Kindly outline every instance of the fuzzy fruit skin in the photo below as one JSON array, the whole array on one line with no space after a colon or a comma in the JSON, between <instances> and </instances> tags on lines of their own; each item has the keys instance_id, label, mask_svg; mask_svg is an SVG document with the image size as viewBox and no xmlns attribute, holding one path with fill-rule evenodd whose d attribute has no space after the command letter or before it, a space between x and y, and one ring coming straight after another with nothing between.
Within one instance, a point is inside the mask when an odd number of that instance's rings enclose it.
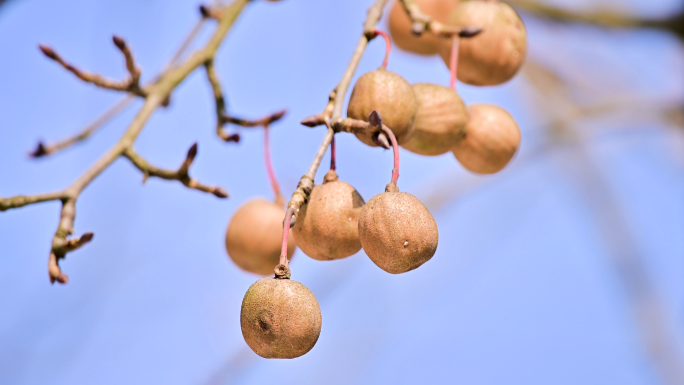
<instances>
[{"instance_id":1,"label":"fuzzy fruit skin","mask_svg":"<svg viewBox=\"0 0 684 385\"><path fill-rule=\"evenodd\" d=\"M393 41L400 49L422 55L436 55L439 51L439 39L433 34L429 32L424 32L420 37L413 35L411 21L400 1L396 0L392 6L389 16L389 31ZM416 0L415 2L420 8L423 13L433 18L441 23L446 23L448 17L458 4L459 0Z\"/></svg>"},{"instance_id":2,"label":"fuzzy fruit skin","mask_svg":"<svg viewBox=\"0 0 684 385\"><path fill-rule=\"evenodd\" d=\"M515 121L510 114L498 106L486 104L473 104L468 107L468 120L465 137L453 149L454 155L465 168L473 172L483 174L490 174L498 172L506 166L515 154L520 144L521 138L521 133Z\"/></svg>"},{"instance_id":3,"label":"fuzzy fruit skin","mask_svg":"<svg viewBox=\"0 0 684 385\"><path fill-rule=\"evenodd\" d=\"M320 335L322 320L320 308L316 298L310 290L301 283L287 279L281 279L270 277L258 279L247 291L242 302L240 319L243 337L251 349L260 356L266 358L294 358L304 355L314 347Z\"/></svg>"},{"instance_id":4,"label":"fuzzy fruit skin","mask_svg":"<svg viewBox=\"0 0 684 385\"><path fill-rule=\"evenodd\" d=\"M471 26L483 28L483 32L473 38L461 39L459 48L458 79L467 84L482 86L500 84L509 80L517 73L525 59L527 48L527 38L526 29L523 22L514 10L508 5L502 2L474 1L462 1L449 17L448 24L459 26ZM440 54L446 65L449 66L451 50L451 39L443 39L440 43Z\"/></svg>"},{"instance_id":5,"label":"fuzzy fruit skin","mask_svg":"<svg viewBox=\"0 0 684 385\"><path fill-rule=\"evenodd\" d=\"M401 76L393 72L382 69L378 69L367 73L361 76L353 88L347 110L347 116L354 119L366 121L373 110L377 110L381 114L384 124L391 129L400 144L408 140L413 132L417 110L417 104L414 92L410 84ZM370 146L377 146L369 135L355 133L358 139Z\"/></svg>"},{"instance_id":6,"label":"fuzzy fruit skin","mask_svg":"<svg viewBox=\"0 0 684 385\"><path fill-rule=\"evenodd\" d=\"M466 107L459 95L450 88L434 84L424 83L419 83L412 85L418 102L418 108L414 132L409 140L402 145L403 148L420 155L433 156L443 154L451 150L464 135L467 118Z\"/></svg>"},{"instance_id":7,"label":"fuzzy fruit skin","mask_svg":"<svg viewBox=\"0 0 684 385\"><path fill-rule=\"evenodd\" d=\"M275 266L279 263L282 239L282 226L285 210L282 205L271 202L263 198L255 198L242 205L234 214L227 229L225 242L228 255L241 269L260 275L273 275ZM288 258L292 257L296 247L291 230L288 242Z\"/></svg>"},{"instance_id":8,"label":"fuzzy fruit skin","mask_svg":"<svg viewBox=\"0 0 684 385\"><path fill-rule=\"evenodd\" d=\"M293 231L297 241L297 245L305 254L314 259L322 261L340 259L356 254L361 248L358 231L358 220L364 201L360 194L349 184L343 181L336 180L314 186L308 201L300 210Z\"/></svg>"},{"instance_id":9,"label":"fuzzy fruit skin","mask_svg":"<svg viewBox=\"0 0 684 385\"><path fill-rule=\"evenodd\" d=\"M416 197L407 193L399 192L395 185L390 184L384 193L375 196L363 207L359 220L359 232L361 243L365 252L376 265L387 272L394 274L404 273L417 268L432 258L437 248L438 242L438 230L436 222L428 210ZM394 185L394 189L389 188Z\"/></svg>"}]
</instances>

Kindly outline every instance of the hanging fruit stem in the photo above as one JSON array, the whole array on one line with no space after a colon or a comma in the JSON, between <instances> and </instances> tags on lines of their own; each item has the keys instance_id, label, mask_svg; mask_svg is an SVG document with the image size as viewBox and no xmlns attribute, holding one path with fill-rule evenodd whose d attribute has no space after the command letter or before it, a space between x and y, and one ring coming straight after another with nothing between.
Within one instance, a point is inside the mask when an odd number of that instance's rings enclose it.
<instances>
[{"instance_id":1,"label":"hanging fruit stem","mask_svg":"<svg viewBox=\"0 0 684 385\"><path fill-rule=\"evenodd\" d=\"M396 138L393 133L390 129L383 125L382 129L384 133L389 139L393 149L394 159L394 167L392 173L391 183L396 185L399 177L400 158L399 153L399 147Z\"/></svg>"},{"instance_id":2,"label":"hanging fruit stem","mask_svg":"<svg viewBox=\"0 0 684 385\"><path fill-rule=\"evenodd\" d=\"M289 231L291 224L292 218L294 211L293 207L289 207L286 212L285 218L283 222L283 233L282 240L281 253L279 263L286 266L288 265L288 260L287 256L288 252L288 245Z\"/></svg>"},{"instance_id":3,"label":"hanging fruit stem","mask_svg":"<svg viewBox=\"0 0 684 385\"><path fill-rule=\"evenodd\" d=\"M269 179L277 201L281 196L282 198L279 185L276 178L272 163L271 156L269 134L269 127L267 124L263 126L264 130L264 155L266 168Z\"/></svg>"},{"instance_id":4,"label":"hanging fruit stem","mask_svg":"<svg viewBox=\"0 0 684 385\"><path fill-rule=\"evenodd\" d=\"M455 34L453 38L450 59L450 88L456 92L456 86L457 72L459 51L460 41L460 37Z\"/></svg>"},{"instance_id":5,"label":"hanging fruit stem","mask_svg":"<svg viewBox=\"0 0 684 385\"><path fill-rule=\"evenodd\" d=\"M331 141L331 155L330 170L336 171L336 147L335 138L334 135Z\"/></svg>"},{"instance_id":6,"label":"hanging fruit stem","mask_svg":"<svg viewBox=\"0 0 684 385\"><path fill-rule=\"evenodd\" d=\"M384 60L381 66L382 69L386 69L388 62L389 57L391 50L391 40L388 34L380 30L377 29L374 31L376 35L379 35L383 37L385 41L386 45L386 50Z\"/></svg>"}]
</instances>

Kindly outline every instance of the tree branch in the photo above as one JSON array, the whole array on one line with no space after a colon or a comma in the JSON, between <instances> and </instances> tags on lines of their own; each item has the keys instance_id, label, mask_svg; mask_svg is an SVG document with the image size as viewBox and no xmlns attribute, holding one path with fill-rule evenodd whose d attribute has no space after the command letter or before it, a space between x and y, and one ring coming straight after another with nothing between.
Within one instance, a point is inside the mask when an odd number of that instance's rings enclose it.
<instances>
[{"instance_id":1,"label":"tree branch","mask_svg":"<svg viewBox=\"0 0 684 385\"><path fill-rule=\"evenodd\" d=\"M35 150L28 154L29 156L35 158L47 156L85 140L93 134L96 130L128 107L133 101L135 97L128 95L122 99L85 127L82 131L75 135L64 139L52 144L44 144L43 142L39 142Z\"/></svg>"},{"instance_id":2,"label":"tree branch","mask_svg":"<svg viewBox=\"0 0 684 385\"><path fill-rule=\"evenodd\" d=\"M196 157L198 147L196 143L191 146L183 163L177 171L169 170L158 168L150 164L131 147L124 149L123 156L129 159L144 175L143 184L149 176L156 177L167 180L175 180L180 182L187 187L212 194L220 198L227 198L228 194L224 188L215 186L209 186L202 184L189 176L189 168Z\"/></svg>"},{"instance_id":3,"label":"tree branch","mask_svg":"<svg viewBox=\"0 0 684 385\"><path fill-rule=\"evenodd\" d=\"M254 120L250 120L233 117L228 115L226 109L226 104L220 84L220 81L212 58L204 63L206 71L207 77L211 85L215 101L216 115L216 133L218 137L227 142L239 142L240 136L236 133L230 134L223 128L225 124L233 124L248 128L255 127L265 127L279 120L286 114L286 110L282 110L268 115L260 119Z\"/></svg>"},{"instance_id":4,"label":"tree branch","mask_svg":"<svg viewBox=\"0 0 684 385\"><path fill-rule=\"evenodd\" d=\"M176 67L170 67L160 75L159 79L147 88L143 105L124 133L116 143L67 188L60 192L30 196L19 196L0 200L0 207L4 210L20 207L29 204L60 199L62 203L59 225L53 238L48 265L48 269L51 282L67 283L68 277L60 271L58 263L67 253L76 249L92 239L92 234L87 233L77 239L67 239L73 232L73 224L75 217L75 203L81 192L116 159L125 154L130 159L133 143L155 110L167 100L171 92L192 72L213 58L220 44L249 0L235 0L232 4L224 8L219 24L204 47L196 51ZM223 191L198 184L191 179L187 182L190 187L220 196ZM154 168L142 160L141 166L159 174L154 176L166 175L163 170ZM187 160L175 176L186 174L192 160ZM47 49L46 55L60 61L51 49ZM84 75L78 69L75 74ZM63 63L67 69L74 68ZM136 79L132 73L131 80ZM131 65L131 60L127 59Z\"/></svg>"}]
</instances>

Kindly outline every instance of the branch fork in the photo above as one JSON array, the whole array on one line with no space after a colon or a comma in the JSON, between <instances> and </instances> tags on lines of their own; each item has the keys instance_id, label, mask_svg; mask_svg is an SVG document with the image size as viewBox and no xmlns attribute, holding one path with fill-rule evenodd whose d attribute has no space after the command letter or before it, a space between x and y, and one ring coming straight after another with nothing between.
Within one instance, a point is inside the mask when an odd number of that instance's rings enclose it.
<instances>
[{"instance_id":1,"label":"branch fork","mask_svg":"<svg viewBox=\"0 0 684 385\"><path fill-rule=\"evenodd\" d=\"M124 151L122 155L131 161L135 167L139 169L144 174L143 183L151 176L167 180L175 180L180 182L187 187L193 189L212 194L219 198L226 198L229 196L225 189L221 187L204 185L189 175L189 169L193 162L198 152L198 146L195 142L188 151L185 159L178 170L169 170L156 167L150 164L131 147L127 147Z\"/></svg>"},{"instance_id":2,"label":"branch fork","mask_svg":"<svg viewBox=\"0 0 684 385\"><path fill-rule=\"evenodd\" d=\"M126 68L129 74L129 78L122 81L118 81L106 78L99 74L81 70L66 61L56 52L51 47L44 45L38 45L45 56L57 62L80 79L86 82L91 83L99 87L119 91L125 91L137 96L144 97L148 96L148 91L144 89L140 86L140 82L141 70L137 67L132 53L129 47L123 38L115 35L112 39L115 45L123 53Z\"/></svg>"}]
</instances>

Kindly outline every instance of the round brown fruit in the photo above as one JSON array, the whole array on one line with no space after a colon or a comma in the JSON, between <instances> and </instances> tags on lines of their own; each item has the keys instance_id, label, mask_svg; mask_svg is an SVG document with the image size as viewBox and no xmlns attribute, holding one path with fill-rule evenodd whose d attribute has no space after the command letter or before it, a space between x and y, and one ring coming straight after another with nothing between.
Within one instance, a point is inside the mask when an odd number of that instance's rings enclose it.
<instances>
[{"instance_id":1,"label":"round brown fruit","mask_svg":"<svg viewBox=\"0 0 684 385\"><path fill-rule=\"evenodd\" d=\"M386 192L376 195L363 207L359 220L359 234L361 243L365 252L374 263L382 269L393 274L399 274L415 269L433 257L438 244L438 230L436 222L426 207L413 195L399 191L395 184L387 184Z\"/></svg>"},{"instance_id":2,"label":"round brown fruit","mask_svg":"<svg viewBox=\"0 0 684 385\"><path fill-rule=\"evenodd\" d=\"M473 38L462 38L459 45L458 79L464 83L481 86L501 84L511 79L519 70L525 58L527 49L526 29L523 22L514 10L508 5L502 2L490 1L462 1L449 16L448 24L465 27L469 26L482 28L483 32ZM450 39L441 39L440 44L440 54L445 63L449 67L452 43Z\"/></svg>"},{"instance_id":3,"label":"round brown fruit","mask_svg":"<svg viewBox=\"0 0 684 385\"><path fill-rule=\"evenodd\" d=\"M377 110L383 118L383 123L392 130L399 144L407 141L413 132L417 109L416 97L410 84L398 74L384 69L379 69L367 73L361 76L353 88L347 110L347 116L354 119L366 121L373 110ZM377 146L370 135L360 133L356 133L357 138L369 146Z\"/></svg>"},{"instance_id":4,"label":"round brown fruit","mask_svg":"<svg viewBox=\"0 0 684 385\"><path fill-rule=\"evenodd\" d=\"M412 32L412 24L409 17L400 1L396 0L392 6L389 16L389 31L393 41L400 49L422 55L436 55L439 51L439 38L427 31L420 36L415 36ZM459 0L416 0L415 2L420 8L423 13L433 18L441 23L445 23L448 17L458 4Z\"/></svg>"},{"instance_id":5,"label":"round brown fruit","mask_svg":"<svg viewBox=\"0 0 684 385\"><path fill-rule=\"evenodd\" d=\"M260 356L266 358L295 358L303 355L312 349L319 337L322 323L320 307L313 293L301 283L287 279L266 277L258 280L249 288L243 299L240 318L243 337L251 349Z\"/></svg>"},{"instance_id":6,"label":"round brown fruit","mask_svg":"<svg viewBox=\"0 0 684 385\"><path fill-rule=\"evenodd\" d=\"M468 107L468 122L466 126L465 136L453 149L454 155L465 168L473 172L483 174L490 174L498 172L506 166L515 154L520 144L521 138L521 133L515 121L508 112L498 106L486 104L473 104Z\"/></svg>"},{"instance_id":7,"label":"round brown fruit","mask_svg":"<svg viewBox=\"0 0 684 385\"><path fill-rule=\"evenodd\" d=\"M324 183L314 186L308 201L299 211L293 231L297 245L305 254L314 259L323 261L341 259L357 253L361 248L358 232L358 217L365 202L359 193L348 183L338 180L335 172L331 170L326 176Z\"/></svg>"},{"instance_id":8,"label":"round brown fruit","mask_svg":"<svg viewBox=\"0 0 684 385\"><path fill-rule=\"evenodd\" d=\"M430 156L443 154L451 150L458 141L463 137L467 120L466 107L458 94L450 88L434 84L418 83L413 85L418 105L415 128L410 140L401 145L406 149L417 154Z\"/></svg>"},{"instance_id":9,"label":"round brown fruit","mask_svg":"<svg viewBox=\"0 0 684 385\"><path fill-rule=\"evenodd\" d=\"M273 275L274 268L279 262L282 241L283 227L283 220L285 216L282 200L274 203L262 198L255 198L242 205L235 213L229 224L226 234L226 248L229 256L239 267L247 271L261 275ZM288 259L296 251L291 229L288 244Z\"/></svg>"}]
</instances>

